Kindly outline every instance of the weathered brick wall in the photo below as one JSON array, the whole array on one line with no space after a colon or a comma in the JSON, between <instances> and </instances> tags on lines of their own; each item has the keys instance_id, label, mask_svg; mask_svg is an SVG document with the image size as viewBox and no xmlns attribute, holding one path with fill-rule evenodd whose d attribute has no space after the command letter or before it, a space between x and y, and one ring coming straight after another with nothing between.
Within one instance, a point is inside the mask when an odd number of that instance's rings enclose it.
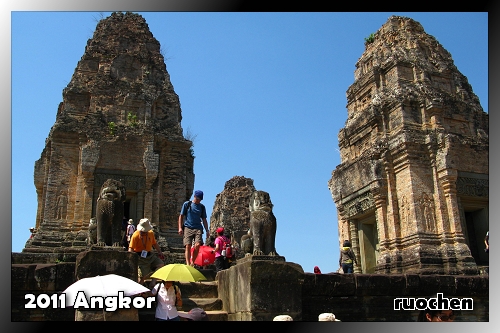
<instances>
[{"instance_id":1,"label":"weathered brick wall","mask_svg":"<svg viewBox=\"0 0 500 333\"><path fill-rule=\"evenodd\" d=\"M336 318L346 322L373 321L403 322L410 321L417 321L418 311L400 310L394 311L394 298L428 298L437 293L442 293L445 298L472 298L474 303L474 309L470 311L462 310L457 316L456 321L489 321L489 277L485 276L420 275L342 274L317 274L305 273L302 289L302 315L303 321L318 321L318 315L325 312L335 313Z\"/></svg>"},{"instance_id":2,"label":"weathered brick wall","mask_svg":"<svg viewBox=\"0 0 500 333\"><path fill-rule=\"evenodd\" d=\"M489 276L414 275L348 274L317 274L305 273L298 276L294 273L292 281L289 275L279 277L287 282L283 285L302 285L302 316L301 321L318 321L318 314L325 312L333 312L339 320L347 322L378 321L398 322L415 321L419 311L394 311L394 299L403 297L426 298L439 292L448 298L472 298L474 302L474 311L461 311L455 321L489 321ZM75 281L76 263L42 264L12 264L12 292L11 297L12 321L73 321L75 317L74 309L25 309L25 294L31 293L37 295L44 293L50 295L61 292ZM241 284L244 279L240 276L229 284L228 278L219 284L219 294L236 290L234 284ZM276 297L267 300L279 302L269 308L285 311L283 306L284 298ZM271 295L273 292L261 290L269 285L259 283L258 295ZM227 295L225 305L229 311L233 307L228 300L230 295ZM96 272L106 270L97 263ZM289 298L290 305L297 301ZM128 254L116 252L117 256ZM83 255L79 261L83 261Z\"/></svg>"},{"instance_id":3,"label":"weathered brick wall","mask_svg":"<svg viewBox=\"0 0 500 333\"><path fill-rule=\"evenodd\" d=\"M13 264L11 268L11 321L74 321L74 310L71 308L53 309L55 308L45 309L25 309L28 299L24 299L26 294L34 294L36 297L41 294L53 295L64 290L74 282L75 262L70 263L44 264Z\"/></svg>"}]
</instances>

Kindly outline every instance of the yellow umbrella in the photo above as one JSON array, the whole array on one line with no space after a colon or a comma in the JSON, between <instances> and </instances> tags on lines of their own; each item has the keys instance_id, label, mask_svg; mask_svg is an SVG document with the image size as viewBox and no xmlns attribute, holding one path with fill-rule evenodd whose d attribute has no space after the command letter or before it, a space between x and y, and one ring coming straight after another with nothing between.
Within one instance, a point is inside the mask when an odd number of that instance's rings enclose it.
<instances>
[{"instance_id":1,"label":"yellow umbrella","mask_svg":"<svg viewBox=\"0 0 500 333\"><path fill-rule=\"evenodd\" d=\"M207 280L203 274L193 267L188 265L182 264L169 264L160 268L151 275L151 278L153 278L165 281L181 281L194 282L202 280Z\"/></svg>"}]
</instances>

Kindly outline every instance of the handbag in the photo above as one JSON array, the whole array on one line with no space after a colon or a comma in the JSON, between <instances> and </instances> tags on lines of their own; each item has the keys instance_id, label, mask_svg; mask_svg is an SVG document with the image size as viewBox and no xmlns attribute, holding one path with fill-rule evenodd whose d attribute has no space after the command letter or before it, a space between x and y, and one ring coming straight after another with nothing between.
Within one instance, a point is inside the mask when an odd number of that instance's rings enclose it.
<instances>
[{"instance_id":1,"label":"handbag","mask_svg":"<svg viewBox=\"0 0 500 333\"><path fill-rule=\"evenodd\" d=\"M338 267L340 268L337 270L337 273L342 274L344 274L343 268L342 267Z\"/></svg>"}]
</instances>

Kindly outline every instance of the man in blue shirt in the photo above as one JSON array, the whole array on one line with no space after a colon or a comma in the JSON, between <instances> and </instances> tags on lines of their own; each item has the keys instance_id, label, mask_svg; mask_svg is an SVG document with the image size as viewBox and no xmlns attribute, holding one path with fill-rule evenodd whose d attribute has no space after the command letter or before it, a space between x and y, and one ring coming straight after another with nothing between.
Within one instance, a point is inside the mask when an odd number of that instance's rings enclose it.
<instances>
[{"instance_id":1,"label":"man in blue shirt","mask_svg":"<svg viewBox=\"0 0 500 333\"><path fill-rule=\"evenodd\" d=\"M206 210L203 204L201 204L201 200L203 200L203 192L197 189L194 193L194 197L192 201L186 201L183 205L181 209L178 221L178 233L183 236L183 244L185 248L185 254L186 264L193 266L199 251L199 247L204 244L202 238L203 232L203 227L207 233L207 239L209 236L209 232L207 220ZM191 258L191 249L193 242L194 239L194 248L193 255Z\"/></svg>"}]
</instances>

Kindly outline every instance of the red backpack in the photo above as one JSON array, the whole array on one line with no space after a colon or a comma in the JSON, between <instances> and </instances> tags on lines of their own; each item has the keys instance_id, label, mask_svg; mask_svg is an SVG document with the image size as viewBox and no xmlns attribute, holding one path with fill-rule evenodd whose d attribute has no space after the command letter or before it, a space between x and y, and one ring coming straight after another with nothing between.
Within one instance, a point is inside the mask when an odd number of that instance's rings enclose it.
<instances>
[{"instance_id":1,"label":"red backpack","mask_svg":"<svg viewBox=\"0 0 500 333\"><path fill-rule=\"evenodd\" d=\"M231 258L233 257L233 253L230 241L227 237L223 236L221 236L222 244L222 253L221 251L222 256L226 257L227 258Z\"/></svg>"}]
</instances>

